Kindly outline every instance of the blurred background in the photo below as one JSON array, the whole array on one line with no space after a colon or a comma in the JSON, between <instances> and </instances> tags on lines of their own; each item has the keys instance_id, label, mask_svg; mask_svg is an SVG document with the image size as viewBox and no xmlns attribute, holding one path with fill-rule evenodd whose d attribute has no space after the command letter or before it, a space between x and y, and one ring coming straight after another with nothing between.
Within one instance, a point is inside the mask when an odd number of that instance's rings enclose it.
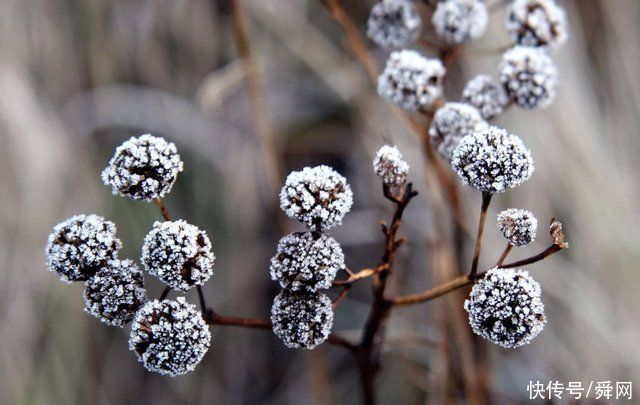
<instances>
[{"instance_id":1,"label":"blurred background","mask_svg":"<svg viewBox=\"0 0 640 405\"><path fill-rule=\"evenodd\" d=\"M53 225L77 213L97 213L115 222L124 245L121 256L138 260L143 237L160 217L155 205L112 196L98 176L118 144L132 136L151 131L176 143L186 167L165 203L173 214L209 231L217 258L215 276L204 288L211 304L220 314L266 318L277 289L268 276L268 263L283 232L301 228L299 224L282 219L275 196L286 172L308 165L329 164L346 176L355 193L355 205L342 226L330 232L346 249L348 267L358 269L375 265L382 252L379 221L392 215L370 166L375 151L385 143L397 144L411 166L410 178L421 193L408 209L402 232L409 241L401 250L390 293L418 292L436 284L432 244L436 238L420 142L379 98L336 24L318 0L243 1L267 112L255 114L234 32L233 10L225 0L124 0L2 0L0 14L0 404L231 403L352 403L360 398L357 370L351 354L326 344L311 352L289 350L269 331L213 327L212 347L195 372L172 379L147 373L127 347L128 329L109 328L83 312L82 283L66 286L44 268L44 244ZM480 266L490 267L504 247L495 225L495 212L511 206L532 210L541 222L536 244L513 251L512 259L528 257L550 244L545 225L554 214L563 220L571 247L529 268L542 285L549 323L533 343L514 352L474 342L487 357L477 371L498 403L514 403L528 398L528 381L640 381L639 264L640 257L639 127L640 1L562 1L570 21L571 40L554 57L561 77L558 96L550 108L531 112L512 108L496 123L521 136L531 149L538 170L524 186L493 199ZM382 403L465 402L461 363L473 336L459 313L464 293L392 312L377 391ZM337 312L334 330L355 341L365 320L371 295L368 281L355 286ZM476 56L464 54L446 78L445 97L457 101L466 81L479 72L495 75L500 54ZM504 7L493 12L488 31L469 47L488 50L507 44ZM466 231L474 234L481 195L464 186L460 189ZM278 172L265 161L258 134L271 129L275 137ZM373 1L347 2L347 10L362 33ZM159 295L163 288L157 280L146 277L150 297ZM389 54L369 43L374 58L380 66ZM469 261L473 240L466 236L464 264ZM421 8L429 35L429 9Z\"/></svg>"}]
</instances>

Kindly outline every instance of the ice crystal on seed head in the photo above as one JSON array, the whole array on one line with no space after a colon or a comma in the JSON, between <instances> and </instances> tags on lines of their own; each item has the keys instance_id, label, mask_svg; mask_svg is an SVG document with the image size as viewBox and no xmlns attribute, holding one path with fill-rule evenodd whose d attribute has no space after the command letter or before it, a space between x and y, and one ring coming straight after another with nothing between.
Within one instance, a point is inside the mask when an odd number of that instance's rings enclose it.
<instances>
[{"instance_id":1,"label":"ice crystal on seed head","mask_svg":"<svg viewBox=\"0 0 640 405\"><path fill-rule=\"evenodd\" d=\"M453 153L459 142L465 136L486 129L488 125L476 108L468 104L449 102L436 111L435 115L429 130L430 139L431 143L440 155L448 161L451 161Z\"/></svg>"},{"instance_id":2,"label":"ice crystal on seed head","mask_svg":"<svg viewBox=\"0 0 640 405\"><path fill-rule=\"evenodd\" d=\"M47 264L48 269L57 273L63 282L83 281L88 279L110 260L117 257L117 251L122 247L122 243L116 236L116 227L114 223L94 214L74 216L56 225L49 236L46 248Z\"/></svg>"},{"instance_id":3,"label":"ice crystal on seed head","mask_svg":"<svg viewBox=\"0 0 640 405\"><path fill-rule=\"evenodd\" d=\"M385 69L379 78L377 89L380 96L402 108L410 110L416 110L429 107L442 95L442 81L446 70L439 59L429 59L412 50L393 51L386 63Z\"/></svg>"},{"instance_id":4,"label":"ice crystal on seed head","mask_svg":"<svg viewBox=\"0 0 640 405\"><path fill-rule=\"evenodd\" d=\"M330 335L333 322L333 314L332 303L327 295L320 293L311 293L296 291L283 290L275 297L271 312L271 318L274 333L278 336L287 347L311 349L324 342Z\"/></svg>"},{"instance_id":5,"label":"ice crystal on seed head","mask_svg":"<svg viewBox=\"0 0 640 405\"><path fill-rule=\"evenodd\" d=\"M215 257L211 249L211 243L206 233L197 227L182 220L174 221L155 222L154 227L145 238L142 249L142 263L149 273L158 277L165 283L174 289L181 291L186 291L195 286L202 285L212 276Z\"/></svg>"},{"instance_id":6,"label":"ice crystal on seed head","mask_svg":"<svg viewBox=\"0 0 640 405\"><path fill-rule=\"evenodd\" d=\"M156 198L161 198L170 191L178 175L183 169L183 165L174 143L169 143L162 138L153 136L148 133L137 138L133 137L119 146L109 163L102 173L102 178L105 185L111 185L113 194L130 197L135 200L151 201Z\"/></svg>"},{"instance_id":7,"label":"ice crystal on seed head","mask_svg":"<svg viewBox=\"0 0 640 405\"><path fill-rule=\"evenodd\" d=\"M137 314L133 322L129 342L129 349L135 352L139 360L147 370L165 375L174 376L181 375L193 370L202 359L210 346L211 334L201 314L194 305L187 303L183 297L179 297L174 300L155 300L147 302Z\"/></svg>"},{"instance_id":8,"label":"ice crystal on seed head","mask_svg":"<svg viewBox=\"0 0 640 405\"><path fill-rule=\"evenodd\" d=\"M404 161L402 155L396 146L385 145L379 149L373 161L373 165L374 173L379 177L380 177L385 185L391 187L398 187L406 184L409 169L409 165Z\"/></svg>"},{"instance_id":9,"label":"ice crystal on seed head","mask_svg":"<svg viewBox=\"0 0 640 405\"><path fill-rule=\"evenodd\" d=\"M557 83L557 71L553 62L545 50L541 48L517 46L507 51L503 56L499 66L500 80L510 98L520 107L529 109L546 107L554 100Z\"/></svg>"},{"instance_id":10,"label":"ice crystal on seed head","mask_svg":"<svg viewBox=\"0 0 640 405\"><path fill-rule=\"evenodd\" d=\"M353 201L352 191L345 178L328 166L321 165L311 168L306 166L303 170L290 172L280 193L280 202L282 210L290 217L298 220L305 224L310 230L317 231L326 230L341 224L343 217L351 208Z\"/></svg>"},{"instance_id":11,"label":"ice crystal on seed head","mask_svg":"<svg viewBox=\"0 0 640 405\"><path fill-rule=\"evenodd\" d=\"M506 239L508 239L510 244L516 246L522 246L530 243L535 240L537 228L537 220L533 214L529 211L521 209L512 208L503 211L498 214L497 219L498 227Z\"/></svg>"},{"instance_id":12,"label":"ice crystal on seed head","mask_svg":"<svg viewBox=\"0 0 640 405\"><path fill-rule=\"evenodd\" d=\"M514 42L519 45L536 47L543 46L548 46L556 48L563 44L568 38L566 16L564 10L557 4L555 0L517 0L512 3L507 20L506 25L510 35Z\"/></svg>"},{"instance_id":13,"label":"ice crystal on seed head","mask_svg":"<svg viewBox=\"0 0 640 405\"><path fill-rule=\"evenodd\" d=\"M524 270L493 268L486 273L473 287L469 297L464 303L464 308L468 312L470 325L475 333L500 346L514 349L530 343L543 329L546 322L542 300L540 285Z\"/></svg>"},{"instance_id":14,"label":"ice crystal on seed head","mask_svg":"<svg viewBox=\"0 0 640 405\"><path fill-rule=\"evenodd\" d=\"M111 260L87 281L84 293L85 311L109 325L116 326L122 326L131 321L146 299L142 272L138 268L131 260Z\"/></svg>"},{"instance_id":15,"label":"ice crystal on seed head","mask_svg":"<svg viewBox=\"0 0 640 405\"><path fill-rule=\"evenodd\" d=\"M373 6L367 24L367 34L370 39L383 48L387 49L403 47L415 41L420 33L421 25L421 20L412 1L408 0L383 0Z\"/></svg>"},{"instance_id":16,"label":"ice crystal on seed head","mask_svg":"<svg viewBox=\"0 0 640 405\"><path fill-rule=\"evenodd\" d=\"M467 83L462 94L462 101L471 105L477 108L481 114L483 118L488 120L494 118L502 113L508 101L508 99L503 88L498 85L489 75L478 75Z\"/></svg>"},{"instance_id":17,"label":"ice crystal on seed head","mask_svg":"<svg viewBox=\"0 0 640 405\"><path fill-rule=\"evenodd\" d=\"M465 136L454 151L451 164L463 182L481 191L492 193L503 192L507 189L516 187L528 180L534 170L534 166L532 157L520 138L494 126L490 126L485 130Z\"/></svg>"},{"instance_id":18,"label":"ice crystal on seed head","mask_svg":"<svg viewBox=\"0 0 640 405\"><path fill-rule=\"evenodd\" d=\"M488 13L485 4L480 0L444 0L438 2L432 17L432 23L439 37L449 44L459 44L480 37L485 31L488 21Z\"/></svg>"},{"instance_id":19,"label":"ice crystal on seed head","mask_svg":"<svg viewBox=\"0 0 640 405\"><path fill-rule=\"evenodd\" d=\"M281 287L294 291L303 290L314 292L317 290L330 288L337 272L345 267L344 262L345 258L341 247L335 239L323 234L312 232L296 232L282 238L279 242L276 255L271 259L270 272L272 280L279 282Z\"/></svg>"}]
</instances>

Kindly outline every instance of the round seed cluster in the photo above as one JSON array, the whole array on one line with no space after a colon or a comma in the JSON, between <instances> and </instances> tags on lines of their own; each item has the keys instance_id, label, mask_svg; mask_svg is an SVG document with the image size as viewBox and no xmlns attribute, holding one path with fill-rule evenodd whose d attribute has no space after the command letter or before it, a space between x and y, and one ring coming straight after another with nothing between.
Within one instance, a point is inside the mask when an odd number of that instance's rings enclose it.
<instances>
[{"instance_id":1,"label":"round seed cluster","mask_svg":"<svg viewBox=\"0 0 640 405\"><path fill-rule=\"evenodd\" d=\"M187 303L183 297L179 297L174 300L155 300L147 302L137 314L133 322L129 343L130 350L135 351L139 360L147 370L161 374L172 376L180 375L194 370L206 353L210 345L211 335L202 315L194 305Z\"/></svg>"},{"instance_id":2,"label":"round seed cluster","mask_svg":"<svg viewBox=\"0 0 640 405\"><path fill-rule=\"evenodd\" d=\"M459 44L480 37L484 32L487 26L488 20L488 13L485 4L480 0L444 0L438 2L432 17L432 23L438 36L448 44Z\"/></svg>"},{"instance_id":3,"label":"round seed cluster","mask_svg":"<svg viewBox=\"0 0 640 405\"><path fill-rule=\"evenodd\" d=\"M398 187L406 184L409 169L409 165L404 161L402 155L396 146L385 145L379 149L373 161L373 169L375 174L382 179L382 182L389 187Z\"/></svg>"},{"instance_id":4,"label":"round seed cluster","mask_svg":"<svg viewBox=\"0 0 640 405\"><path fill-rule=\"evenodd\" d=\"M530 243L535 240L537 228L537 220L533 214L529 211L521 209L512 208L500 212L497 217L498 228L506 239L508 239L510 244L516 246L522 246Z\"/></svg>"},{"instance_id":5,"label":"round seed cluster","mask_svg":"<svg viewBox=\"0 0 640 405\"><path fill-rule=\"evenodd\" d=\"M299 348L312 349L326 340L330 335L333 322L333 312L331 300L323 293L311 293L299 291L292 291L284 289L275 297L271 312L271 320L273 324L273 331L283 342L288 348Z\"/></svg>"},{"instance_id":6,"label":"round seed cluster","mask_svg":"<svg viewBox=\"0 0 640 405\"><path fill-rule=\"evenodd\" d=\"M507 189L516 187L529 179L534 170L533 160L529 151L525 146L520 138L494 126L490 126L485 130L463 137L454 152L451 164L463 182L481 191L492 193L503 192Z\"/></svg>"},{"instance_id":7,"label":"round seed cluster","mask_svg":"<svg viewBox=\"0 0 640 405\"><path fill-rule=\"evenodd\" d=\"M212 276L215 256L211 250L211 243L206 233L197 227L182 220L176 221L156 221L153 228L145 238L142 249L142 261L144 266L149 273L160 278L165 283L172 288L181 291L186 291L195 286L202 285Z\"/></svg>"},{"instance_id":8,"label":"round seed cluster","mask_svg":"<svg viewBox=\"0 0 640 405\"><path fill-rule=\"evenodd\" d=\"M508 101L508 99L503 88L498 85L489 75L478 75L468 82L465 87L462 94L462 101L476 107L484 119L488 120L496 117L502 113Z\"/></svg>"},{"instance_id":9,"label":"round seed cluster","mask_svg":"<svg viewBox=\"0 0 640 405\"><path fill-rule=\"evenodd\" d=\"M49 236L46 248L47 264L48 269L57 273L62 281L68 283L87 280L110 260L117 258L117 251L122 247L122 243L116 236L116 227L114 223L106 220L100 216L92 214L74 216L56 225Z\"/></svg>"},{"instance_id":10,"label":"round seed cluster","mask_svg":"<svg viewBox=\"0 0 640 405\"><path fill-rule=\"evenodd\" d=\"M476 108L468 104L461 103L449 102L436 111L435 115L429 130L430 139L431 143L440 155L448 161L451 161L455 149L464 136L486 129L488 125Z\"/></svg>"},{"instance_id":11,"label":"round seed cluster","mask_svg":"<svg viewBox=\"0 0 640 405\"><path fill-rule=\"evenodd\" d=\"M151 201L156 198L161 198L170 191L178 175L183 169L183 165L174 143L169 143L162 138L153 136L148 133L139 137L133 137L119 146L109 163L102 173L102 179L105 185L111 185L113 194L129 197L135 200Z\"/></svg>"},{"instance_id":12,"label":"round seed cluster","mask_svg":"<svg viewBox=\"0 0 640 405\"><path fill-rule=\"evenodd\" d=\"M134 318L135 314L146 301L146 294L142 272L138 269L137 265L130 260L111 260L87 281L84 293L85 311L109 325L116 326L123 326Z\"/></svg>"},{"instance_id":13,"label":"round seed cluster","mask_svg":"<svg viewBox=\"0 0 640 405\"><path fill-rule=\"evenodd\" d=\"M352 191L345 178L328 166L321 165L313 168L306 167L301 171L295 171L289 174L280 193L280 203L283 210L289 217L294 218L304 223L310 230L319 231L328 229L341 224L343 217L351 208L353 201Z\"/></svg>"},{"instance_id":14,"label":"round seed cluster","mask_svg":"<svg viewBox=\"0 0 640 405\"><path fill-rule=\"evenodd\" d=\"M403 47L415 41L420 33L421 27L421 20L412 1L408 0L383 0L373 6L367 24L367 34L370 39L378 45L386 49L398 48Z\"/></svg>"},{"instance_id":15,"label":"round seed cluster","mask_svg":"<svg viewBox=\"0 0 640 405\"><path fill-rule=\"evenodd\" d=\"M555 0L515 0L512 4L508 16L506 25L510 35L514 42L519 45L536 47L545 46L556 48L563 44L568 38L566 15L563 9L557 4Z\"/></svg>"},{"instance_id":16,"label":"round seed cluster","mask_svg":"<svg viewBox=\"0 0 640 405\"><path fill-rule=\"evenodd\" d=\"M385 99L404 109L413 110L430 107L442 94L442 82L446 70L439 59L429 59L412 50L393 51L386 63L385 69L379 78L377 89L379 95Z\"/></svg>"},{"instance_id":17,"label":"round seed cluster","mask_svg":"<svg viewBox=\"0 0 640 405\"><path fill-rule=\"evenodd\" d=\"M551 59L543 48L517 46L505 52L499 66L500 80L510 98L519 106L526 109L543 108L549 105L555 97L557 82L557 71Z\"/></svg>"},{"instance_id":18,"label":"round seed cluster","mask_svg":"<svg viewBox=\"0 0 640 405\"><path fill-rule=\"evenodd\" d=\"M273 281L279 282L280 286L293 291L302 290L313 292L322 289L329 289L338 271L345 268L345 258L339 243L333 238L323 234L312 232L296 232L282 238L279 242L276 255L271 259L270 272Z\"/></svg>"},{"instance_id":19,"label":"round seed cluster","mask_svg":"<svg viewBox=\"0 0 640 405\"><path fill-rule=\"evenodd\" d=\"M541 289L539 284L524 270L494 268L490 270L473 286L469 299L465 300L464 307L468 313L470 325L475 333L502 347L515 349L531 342L543 329L546 322L544 311L544 306L541 300Z\"/></svg>"}]
</instances>

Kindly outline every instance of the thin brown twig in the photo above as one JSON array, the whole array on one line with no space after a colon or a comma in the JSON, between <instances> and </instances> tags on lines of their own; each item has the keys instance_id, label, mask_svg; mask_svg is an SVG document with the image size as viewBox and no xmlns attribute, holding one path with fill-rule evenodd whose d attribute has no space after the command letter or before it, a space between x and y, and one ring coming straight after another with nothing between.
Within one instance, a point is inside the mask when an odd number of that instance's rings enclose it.
<instances>
[{"instance_id":1,"label":"thin brown twig","mask_svg":"<svg viewBox=\"0 0 640 405\"><path fill-rule=\"evenodd\" d=\"M202 288L199 284L196 289L197 289L197 293L200 307L203 312L205 312L207 309L206 301L203 292Z\"/></svg>"},{"instance_id":2,"label":"thin brown twig","mask_svg":"<svg viewBox=\"0 0 640 405\"><path fill-rule=\"evenodd\" d=\"M487 211L492 197L492 193L484 192L482 194L482 201L481 210L477 234L476 238L475 249L474 255L469 275L473 277L477 272L478 264L482 246L482 240L484 225L486 221Z\"/></svg>"},{"instance_id":3,"label":"thin brown twig","mask_svg":"<svg viewBox=\"0 0 640 405\"><path fill-rule=\"evenodd\" d=\"M544 259L549 256L563 249L563 247L559 245L553 244L546 249L542 252L538 254L525 259L510 263L499 266L501 268L512 268L516 267L523 266L537 262Z\"/></svg>"},{"instance_id":4,"label":"thin brown twig","mask_svg":"<svg viewBox=\"0 0 640 405\"><path fill-rule=\"evenodd\" d=\"M211 325L232 326L249 328L271 330L272 328L272 324L270 320L264 319L249 318L225 316L220 315L209 309L204 315L204 319L206 323ZM327 340L328 343L346 348L353 351L355 349L355 345L339 335L331 334Z\"/></svg>"},{"instance_id":5,"label":"thin brown twig","mask_svg":"<svg viewBox=\"0 0 640 405\"><path fill-rule=\"evenodd\" d=\"M159 299L161 301L167 298L168 295L171 291L171 287L167 286L163 291L160 296Z\"/></svg>"},{"instance_id":6,"label":"thin brown twig","mask_svg":"<svg viewBox=\"0 0 640 405\"><path fill-rule=\"evenodd\" d=\"M279 156L274 127L264 95L261 84L261 80L257 62L251 42L246 14L241 0L230 0L230 4L233 18L233 24L236 43L241 61L250 102L254 112L254 124L259 140L260 147L267 172L268 181L271 188L271 192L274 196L279 187L281 178L284 171Z\"/></svg>"},{"instance_id":7,"label":"thin brown twig","mask_svg":"<svg viewBox=\"0 0 640 405\"><path fill-rule=\"evenodd\" d=\"M162 217L167 221L171 221L171 217L168 210L163 201L160 197L158 197L153 200L160 210Z\"/></svg>"},{"instance_id":8,"label":"thin brown twig","mask_svg":"<svg viewBox=\"0 0 640 405\"><path fill-rule=\"evenodd\" d=\"M508 243L505 249L498 260L495 267L500 267L504 262L508 256L511 251L513 247L514 246L510 243Z\"/></svg>"},{"instance_id":9,"label":"thin brown twig","mask_svg":"<svg viewBox=\"0 0 640 405\"><path fill-rule=\"evenodd\" d=\"M336 299L332 304L332 307L335 311L338 307L341 303L346 297L352 285L353 284L345 284L341 292Z\"/></svg>"},{"instance_id":10,"label":"thin brown twig","mask_svg":"<svg viewBox=\"0 0 640 405\"><path fill-rule=\"evenodd\" d=\"M349 285L357 281L365 278L370 277L379 272L387 270L388 266L387 264L383 264L375 267L376 268L369 268L363 269L357 272L350 275L347 279L343 280L337 280L333 282L333 286L340 286Z\"/></svg>"}]
</instances>

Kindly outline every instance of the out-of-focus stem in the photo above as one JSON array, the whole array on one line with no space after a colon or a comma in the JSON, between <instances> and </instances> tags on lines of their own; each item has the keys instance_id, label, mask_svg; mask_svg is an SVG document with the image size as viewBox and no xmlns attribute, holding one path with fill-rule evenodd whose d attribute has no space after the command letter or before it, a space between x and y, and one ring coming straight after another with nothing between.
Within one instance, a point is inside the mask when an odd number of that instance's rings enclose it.
<instances>
[{"instance_id":1,"label":"out-of-focus stem","mask_svg":"<svg viewBox=\"0 0 640 405\"><path fill-rule=\"evenodd\" d=\"M481 210L476 240L474 256L469 274L472 278L477 272L478 264L482 246L482 240L484 225L486 221L487 211L492 197L492 193L483 192L482 197L482 201Z\"/></svg>"}]
</instances>

